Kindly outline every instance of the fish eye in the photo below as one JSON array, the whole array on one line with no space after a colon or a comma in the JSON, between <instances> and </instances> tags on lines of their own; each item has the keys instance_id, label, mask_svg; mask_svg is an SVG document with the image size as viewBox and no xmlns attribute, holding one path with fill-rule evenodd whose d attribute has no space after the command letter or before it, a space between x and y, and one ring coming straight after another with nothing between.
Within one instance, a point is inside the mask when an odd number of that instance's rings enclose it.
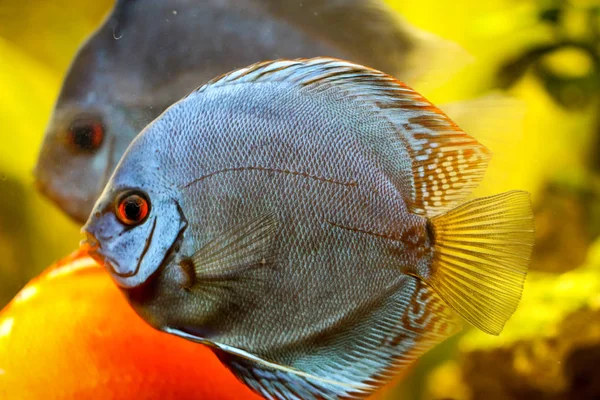
<instances>
[{"instance_id":1,"label":"fish eye","mask_svg":"<svg viewBox=\"0 0 600 400\"><path fill-rule=\"evenodd\" d=\"M143 223L148 215L150 210L150 204L146 194L139 191L127 191L118 197L115 213L120 222L129 226L134 226Z\"/></svg>"},{"instance_id":2,"label":"fish eye","mask_svg":"<svg viewBox=\"0 0 600 400\"><path fill-rule=\"evenodd\" d=\"M104 137L104 126L98 121L85 119L83 120L75 120L68 129L68 138L69 142L74 149L79 151L92 152L98 149L102 144Z\"/></svg>"}]
</instances>

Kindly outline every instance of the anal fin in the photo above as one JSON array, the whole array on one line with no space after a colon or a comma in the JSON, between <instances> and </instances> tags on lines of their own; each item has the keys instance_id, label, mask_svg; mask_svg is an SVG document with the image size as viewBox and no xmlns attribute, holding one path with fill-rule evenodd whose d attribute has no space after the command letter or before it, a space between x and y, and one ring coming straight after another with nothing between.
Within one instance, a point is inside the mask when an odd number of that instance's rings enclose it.
<instances>
[{"instance_id":1,"label":"anal fin","mask_svg":"<svg viewBox=\"0 0 600 400\"><path fill-rule=\"evenodd\" d=\"M274 366L273 364L259 361L217 348L214 351L217 356L239 379L256 392L267 399L288 400L319 400L323 399L330 400L345 398L355 398L354 393L358 395L361 391L361 385L352 386L324 379L281 366Z\"/></svg>"}]
</instances>

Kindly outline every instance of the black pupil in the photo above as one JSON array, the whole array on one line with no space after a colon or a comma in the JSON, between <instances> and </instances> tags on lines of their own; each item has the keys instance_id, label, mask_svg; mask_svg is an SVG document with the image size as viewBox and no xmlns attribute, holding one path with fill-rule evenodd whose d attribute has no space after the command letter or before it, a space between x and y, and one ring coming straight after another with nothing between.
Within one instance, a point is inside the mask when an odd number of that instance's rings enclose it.
<instances>
[{"instance_id":1,"label":"black pupil","mask_svg":"<svg viewBox=\"0 0 600 400\"><path fill-rule=\"evenodd\" d=\"M93 150L96 148L95 131L94 126L87 124L79 124L72 127L73 144L79 148L83 150Z\"/></svg>"},{"instance_id":2,"label":"black pupil","mask_svg":"<svg viewBox=\"0 0 600 400\"><path fill-rule=\"evenodd\" d=\"M141 205L141 201L137 196L134 198L126 199L124 209L125 215L129 220L136 221L140 218L142 209Z\"/></svg>"}]
</instances>

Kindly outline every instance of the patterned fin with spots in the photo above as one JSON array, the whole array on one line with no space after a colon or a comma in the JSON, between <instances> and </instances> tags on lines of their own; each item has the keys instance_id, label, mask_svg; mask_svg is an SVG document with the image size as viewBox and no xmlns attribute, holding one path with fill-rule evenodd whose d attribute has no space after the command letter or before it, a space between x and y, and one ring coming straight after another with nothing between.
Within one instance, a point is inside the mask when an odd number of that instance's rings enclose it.
<instances>
[{"instance_id":1,"label":"patterned fin with spots","mask_svg":"<svg viewBox=\"0 0 600 400\"><path fill-rule=\"evenodd\" d=\"M534 223L529 194L521 191L512 191L498 195L474 200L431 220L435 237L434 255L428 282L452 308L468 321L485 332L497 335L515 310L521 296L534 240Z\"/></svg>"},{"instance_id":2,"label":"patterned fin with spots","mask_svg":"<svg viewBox=\"0 0 600 400\"><path fill-rule=\"evenodd\" d=\"M302 353L297 353L290 359L274 354L262 358L237 348L216 343L212 344L223 363L246 384L268 399L349 399L362 398L380 388L425 352L460 329L460 322L450 308L436 294L432 289L415 277L406 276L404 281L376 302L370 305L357 316L351 317L360 321L342 331L326 332L308 343Z\"/></svg>"},{"instance_id":3,"label":"patterned fin with spots","mask_svg":"<svg viewBox=\"0 0 600 400\"><path fill-rule=\"evenodd\" d=\"M333 87L345 92L344 100L356 99L364 103L369 102L382 118L389 121L398 138L408 151L411 161L410 184L399 183L411 212L430 217L448 210L465 198L478 184L482 178L491 155L490 151L463 131L438 108L405 84L386 74L363 66L340 60L328 58L306 59L269 61L255 64L218 77L196 90L200 92L211 88L236 83L269 82L286 82L308 91L325 91Z\"/></svg>"},{"instance_id":4,"label":"patterned fin with spots","mask_svg":"<svg viewBox=\"0 0 600 400\"><path fill-rule=\"evenodd\" d=\"M412 117L404 126L406 133L408 149L411 155L414 180L413 200L409 204L412 212L431 217L448 210L465 198L475 189L483 177L492 154L486 148L464 132L445 115L438 110L431 109L419 116Z\"/></svg>"}]
</instances>

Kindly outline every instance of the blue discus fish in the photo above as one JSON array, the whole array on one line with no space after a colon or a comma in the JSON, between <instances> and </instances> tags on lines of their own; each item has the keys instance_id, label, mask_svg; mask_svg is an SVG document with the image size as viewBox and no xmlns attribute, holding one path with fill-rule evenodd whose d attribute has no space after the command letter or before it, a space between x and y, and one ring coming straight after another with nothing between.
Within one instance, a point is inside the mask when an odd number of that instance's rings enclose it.
<instances>
[{"instance_id":1,"label":"blue discus fish","mask_svg":"<svg viewBox=\"0 0 600 400\"><path fill-rule=\"evenodd\" d=\"M80 223L86 222L94 204L123 153L136 134L169 106L201 84L224 72L267 59L326 56L346 58L409 79L439 64L446 69L457 60L435 63L439 53L454 52L450 43L427 35L399 18L397 14L381 0L119 0L106 20L79 50L65 79L46 133L35 172L38 188L64 211Z\"/></svg>"},{"instance_id":2,"label":"blue discus fish","mask_svg":"<svg viewBox=\"0 0 600 400\"><path fill-rule=\"evenodd\" d=\"M519 302L533 243L533 217L528 193L515 191L461 203L482 178L491 154L425 98L389 75L353 63L327 58L261 62L214 79L169 108L134 139L116 168L84 229L94 257L105 265L136 311L155 328L211 346L219 357L248 386L269 399L318 399L363 398L389 381L393 375L460 328L459 316L487 333L499 334Z\"/></svg>"}]
</instances>

